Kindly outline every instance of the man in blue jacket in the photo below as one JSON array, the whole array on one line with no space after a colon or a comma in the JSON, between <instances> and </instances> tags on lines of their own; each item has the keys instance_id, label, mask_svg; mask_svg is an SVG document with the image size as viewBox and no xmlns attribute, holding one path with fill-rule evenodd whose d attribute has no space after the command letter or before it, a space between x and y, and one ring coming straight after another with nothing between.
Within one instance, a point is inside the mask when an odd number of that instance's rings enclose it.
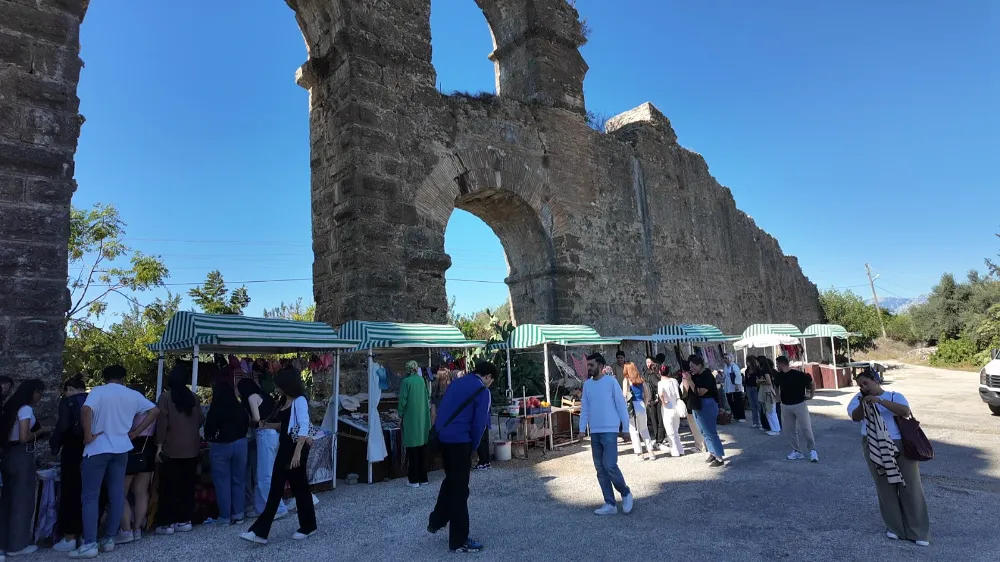
<instances>
[{"instance_id":1,"label":"man in blue jacket","mask_svg":"<svg viewBox=\"0 0 1000 562\"><path fill-rule=\"evenodd\" d=\"M449 549L454 552L479 552L484 546L469 537L469 523L468 500L472 449L479 444L489 422L491 399L488 389L497 374L497 368L489 362L481 361L476 365L474 374L453 380L448 387L439 406L434 427L438 435L445 477L441 485L436 505L429 518L428 532L435 533L449 524Z\"/></svg>"}]
</instances>

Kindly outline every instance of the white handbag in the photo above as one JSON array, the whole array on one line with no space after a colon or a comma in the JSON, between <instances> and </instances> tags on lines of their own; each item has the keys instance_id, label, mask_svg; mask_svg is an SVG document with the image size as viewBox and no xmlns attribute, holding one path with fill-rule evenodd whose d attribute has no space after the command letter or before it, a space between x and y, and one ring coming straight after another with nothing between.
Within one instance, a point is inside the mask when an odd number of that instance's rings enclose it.
<instances>
[{"instance_id":1,"label":"white handbag","mask_svg":"<svg viewBox=\"0 0 1000 562\"><path fill-rule=\"evenodd\" d=\"M686 418L688 414L686 405L683 400L678 400L675 404L675 408L681 418Z\"/></svg>"}]
</instances>

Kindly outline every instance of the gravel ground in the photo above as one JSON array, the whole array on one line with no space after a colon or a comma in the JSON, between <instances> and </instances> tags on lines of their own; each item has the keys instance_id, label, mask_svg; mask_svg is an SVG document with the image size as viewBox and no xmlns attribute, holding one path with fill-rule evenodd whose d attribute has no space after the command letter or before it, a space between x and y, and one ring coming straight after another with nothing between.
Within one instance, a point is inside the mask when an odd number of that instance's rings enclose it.
<instances>
[{"instance_id":1,"label":"gravel ground","mask_svg":"<svg viewBox=\"0 0 1000 562\"><path fill-rule=\"evenodd\" d=\"M873 484L861 457L860 428L848 420L845 409L853 391L820 391L810 405L821 462L786 461L789 448L785 437L769 437L745 424L721 428L731 465L720 472L707 469L700 454L674 459L661 454L655 462L640 462L622 445L620 465L637 500L632 514L600 518L590 512L602 503L587 442L555 455L533 452L531 462L494 463L494 471L473 474L470 503L473 534L488 546L474 558L494 560L531 559L564 560L594 559L647 560L682 554L686 560L738 561L763 560L997 560L1000 544L996 518L1000 515L1000 418L991 416L978 397L976 374L907 366L890 371L888 388L905 394L936 448L936 460L921 465L932 519L932 545L927 549L885 538ZM427 515L434 502L443 473L431 473L431 486L411 490L401 481L371 485L339 486L336 491L320 494L318 534L300 543L289 538L297 526L293 517L275 523L269 546L252 545L235 538L240 529L196 528L192 534L147 538L102 556L105 560L399 560L450 560L445 532L430 536L425 530ZM49 550L30 558L36 560L64 559Z\"/></svg>"}]
</instances>

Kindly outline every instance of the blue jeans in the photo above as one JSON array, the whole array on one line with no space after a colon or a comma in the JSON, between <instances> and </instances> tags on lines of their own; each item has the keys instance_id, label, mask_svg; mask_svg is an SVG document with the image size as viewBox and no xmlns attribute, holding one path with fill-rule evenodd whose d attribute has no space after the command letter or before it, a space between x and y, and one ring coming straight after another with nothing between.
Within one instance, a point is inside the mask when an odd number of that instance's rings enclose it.
<instances>
[{"instance_id":1,"label":"blue jeans","mask_svg":"<svg viewBox=\"0 0 1000 562\"><path fill-rule=\"evenodd\" d=\"M244 516L245 502L245 483L247 460L247 439L243 438L230 443L210 443L210 457L212 477L215 490L220 520L225 521L242 520Z\"/></svg>"},{"instance_id":2,"label":"blue jeans","mask_svg":"<svg viewBox=\"0 0 1000 562\"><path fill-rule=\"evenodd\" d=\"M81 467L82 477L83 541L85 545L97 544L98 524L98 504L103 481L106 483L108 498L107 523L104 538L114 538L118 533L124 510L124 483L128 453L104 453L83 458Z\"/></svg>"},{"instance_id":3,"label":"blue jeans","mask_svg":"<svg viewBox=\"0 0 1000 562\"><path fill-rule=\"evenodd\" d=\"M747 392L752 413L752 421L754 425L760 425L761 423L760 417L759 396L759 390L757 386L747 387Z\"/></svg>"},{"instance_id":4,"label":"blue jeans","mask_svg":"<svg viewBox=\"0 0 1000 562\"><path fill-rule=\"evenodd\" d=\"M256 470L257 480L254 500L255 508L258 514L263 513L270 489L274 463L277 454L279 443L279 436L278 431L269 429L265 430L257 429L255 433L257 453L256 462ZM277 514L287 513L287 506L280 500Z\"/></svg>"},{"instance_id":5,"label":"blue jeans","mask_svg":"<svg viewBox=\"0 0 1000 562\"><path fill-rule=\"evenodd\" d=\"M618 433L591 433L591 445L593 458L604 500L606 505L616 505L614 490L618 491L623 497L630 494L630 490L626 484L622 473L617 464L618 454L617 444L618 440Z\"/></svg>"},{"instance_id":6,"label":"blue jeans","mask_svg":"<svg viewBox=\"0 0 1000 562\"><path fill-rule=\"evenodd\" d=\"M710 454L718 458L724 458L724 449L718 434L717 425L717 419L719 411L718 404L714 398L701 397L701 410L694 410L695 420L699 427L703 435L704 440Z\"/></svg>"}]
</instances>

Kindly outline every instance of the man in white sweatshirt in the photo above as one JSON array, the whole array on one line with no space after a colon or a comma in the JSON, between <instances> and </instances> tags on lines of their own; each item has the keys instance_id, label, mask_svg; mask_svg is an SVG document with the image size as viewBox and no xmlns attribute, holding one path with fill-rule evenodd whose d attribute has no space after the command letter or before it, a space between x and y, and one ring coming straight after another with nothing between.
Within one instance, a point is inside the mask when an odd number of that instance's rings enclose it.
<instances>
[{"instance_id":1,"label":"man in white sweatshirt","mask_svg":"<svg viewBox=\"0 0 1000 562\"><path fill-rule=\"evenodd\" d=\"M614 490L618 491L622 497L623 513L630 513L634 503L633 497L617 464L618 452L618 436L624 427L628 427L629 417L621 387L613 377L604 373L605 359L601 354L596 353L587 357L590 378L584 383L580 419L580 431L582 436L590 426L592 453L598 479L604 499L604 505L594 511L599 515L610 515L618 513Z\"/></svg>"}]
</instances>

